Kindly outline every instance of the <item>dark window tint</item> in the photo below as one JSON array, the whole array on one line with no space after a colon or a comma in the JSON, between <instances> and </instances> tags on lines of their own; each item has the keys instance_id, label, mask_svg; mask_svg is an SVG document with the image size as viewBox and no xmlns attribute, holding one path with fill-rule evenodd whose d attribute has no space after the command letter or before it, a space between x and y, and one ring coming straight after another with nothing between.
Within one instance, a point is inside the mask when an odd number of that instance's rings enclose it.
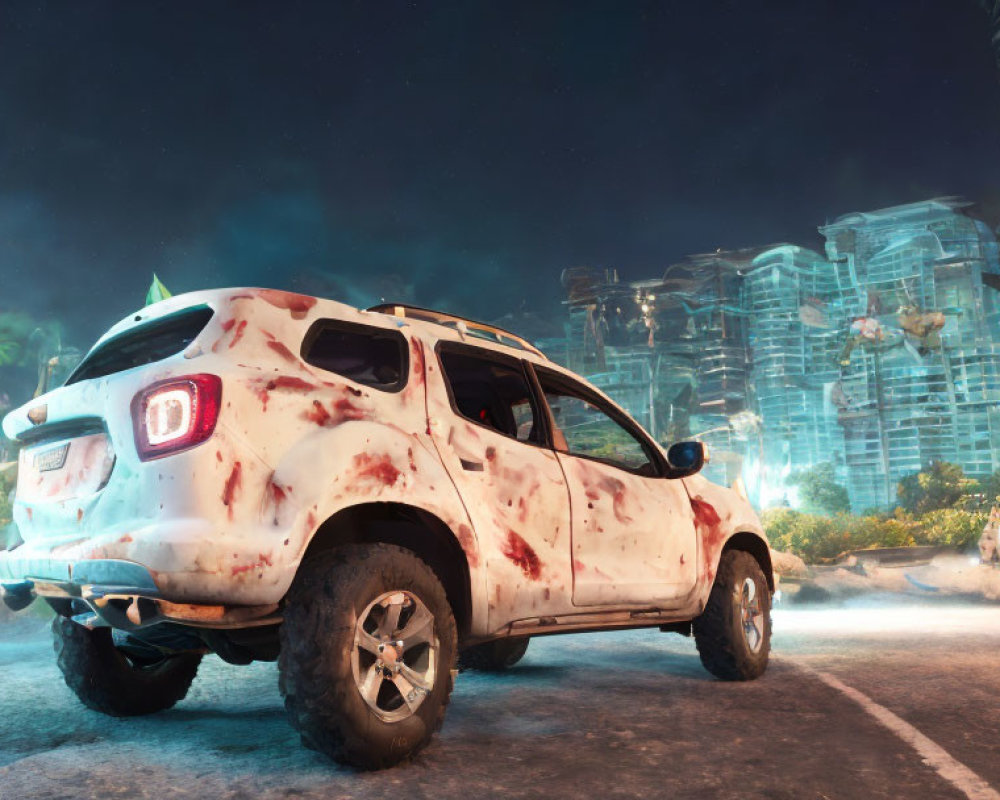
<instances>
[{"instance_id":1,"label":"dark window tint","mask_svg":"<svg viewBox=\"0 0 1000 800\"><path fill-rule=\"evenodd\" d=\"M205 305L191 308L142 324L103 343L85 358L67 381L67 385L81 381L105 376L161 360L181 352L199 335L215 312Z\"/></svg>"},{"instance_id":2,"label":"dark window tint","mask_svg":"<svg viewBox=\"0 0 1000 800\"><path fill-rule=\"evenodd\" d=\"M405 338L399 332L364 326L323 321L317 324L307 336L303 348L303 359L308 363L347 378L355 382L386 391L397 391L405 384L407 367Z\"/></svg>"},{"instance_id":3,"label":"dark window tint","mask_svg":"<svg viewBox=\"0 0 1000 800\"><path fill-rule=\"evenodd\" d=\"M457 411L466 418L522 442L542 443L542 431L537 422L538 416L523 369L517 362L500 361L463 352L443 350L440 355L445 376L449 384Z\"/></svg>"},{"instance_id":4,"label":"dark window tint","mask_svg":"<svg viewBox=\"0 0 1000 800\"><path fill-rule=\"evenodd\" d=\"M646 475L655 475L655 468L645 443L622 423L611 415L611 411L599 396L561 375L536 368L540 383L553 417L553 439L556 449L566 453L600 460L606 463Z\"/></svg>"}]
</instances>

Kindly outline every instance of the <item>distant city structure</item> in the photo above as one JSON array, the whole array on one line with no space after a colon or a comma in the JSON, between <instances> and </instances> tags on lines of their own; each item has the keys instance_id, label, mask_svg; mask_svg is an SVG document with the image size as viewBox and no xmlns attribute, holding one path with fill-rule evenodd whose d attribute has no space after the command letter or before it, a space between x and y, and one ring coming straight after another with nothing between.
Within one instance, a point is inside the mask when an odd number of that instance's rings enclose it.
<instances>
[{"instance_id":1,"label":"distant city structure","mask_svg":"<svg viewBox=\"0 0 1000 800\"><path fill-rule=\"evenodd\" d=\"M996 237L984 223L964 213L967 204L947 197L843 217L818 229L826 239L825 254L790 244L693 256L652 280L621 282L615 270L568 269L563 274L568 310L565 339L542 342L551 356L583 374L622 404L662 443L693 436L707 442L712 453L711 478L731 482L740 477L758 505L798 504L794 473L830 461L855 511L894 507L898 480L936 461L956 462L972 477L985 477L1000 468L1000 266Z\"/></svg>"}]
</instances>

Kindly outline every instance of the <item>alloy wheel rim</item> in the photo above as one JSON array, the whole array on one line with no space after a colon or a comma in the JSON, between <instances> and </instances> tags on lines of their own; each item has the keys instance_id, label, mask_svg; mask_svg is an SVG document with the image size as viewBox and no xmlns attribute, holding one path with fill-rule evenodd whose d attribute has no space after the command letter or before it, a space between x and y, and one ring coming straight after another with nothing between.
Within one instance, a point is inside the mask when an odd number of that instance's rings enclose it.
<instances>
[{"instance_id":1,"label":"alloy wheel rim","mask_svg":"<svg viewBox=\"0 0 1000 800\"><path fill-rule=\"evenodd\" d=\"M357 690L372 712L385 722L399 722L412 716L434 688L439 645L432 613L416 595L407 591L394 591L382 594L370 603L357 618L352 654L352 668Z\"/></svg>"},{"instance_id":2,"label":"alloy wheel rim","mask_svg":"<svg viewBox=\"0 0 1000 800\"><path fill-rule=\"evenodd\" d=\"M765 621L756 582L748 576L743 582L739 592L740 608L740 621L746 643L751 653L759 653L763 645L765 633Z\"/></svg>"}]
</instances>

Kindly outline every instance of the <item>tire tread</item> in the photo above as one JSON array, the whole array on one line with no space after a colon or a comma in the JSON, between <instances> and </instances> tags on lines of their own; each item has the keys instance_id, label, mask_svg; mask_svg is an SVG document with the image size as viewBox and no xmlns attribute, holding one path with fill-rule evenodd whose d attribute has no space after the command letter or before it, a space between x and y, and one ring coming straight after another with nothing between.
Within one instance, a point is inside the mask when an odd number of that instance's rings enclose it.
<instances>
[{"instance_id":1,"label":"tire tread","mask_svg":"<svg viewBox=\"0 0 1000 800\"><path fill-rule=\"evenodd\" d=\"M693 633L702 664L715 677L729 681L742 681L755 679L765 672L769 655L771 626L769 594L766 602L764 642L760 652L756 654L750 652L741 634L737 635L734 618L734 604L730 594L735 586L746 577L751 577L767 591L767 583L759 564L751 554L743 551L729 550L722 553L715 581L703 613L693 621Z\"/></svg>"},{"instance_id":2,"label":"tire tread","mask_svg":"<svg viewBox=\"0 0 1000 800\"><path fill-rule=\"evenodd\" d=\"M53 643L58 665L68 686L86 707L116 717L139 716L158 712L172 707L185 697L195 677L202 658L199 653L185 653L169 657L158 665L142 668L133 667L114 646L108 629L88 629L65 617L56 616L52 622Z\"/></svg>"},{"instance_id":3,"label":"tire tread","mask_svg":"<svg viewBox=\"0 0 1000 800\"><path fill-rule=\"evenodd\" d=\"M410 758L424 748L442 725L453 686L452 670L457 638L456 626L444 590L429 566L412 552L396 546L378 543L348 546L324 552L304 563L289 593L280 635L279 684L289 721L300 734L303 744L336 760L364 770L381 769ZM415 572L423 574L415 580L425 581L433 597L420 598L448 612L435 620L442 656L452 662L446 665L443 692L436 687L414 716L437 695L438 706L432 719L426 721L423 735L403 752L374 743L367 724L351 711L357 690L350 665L350 648L330 654L322 646L332 635L353 636L353 603L360 589L370 584L373 576L393 577L411 575Z\"/></svg>"}]
</instances>

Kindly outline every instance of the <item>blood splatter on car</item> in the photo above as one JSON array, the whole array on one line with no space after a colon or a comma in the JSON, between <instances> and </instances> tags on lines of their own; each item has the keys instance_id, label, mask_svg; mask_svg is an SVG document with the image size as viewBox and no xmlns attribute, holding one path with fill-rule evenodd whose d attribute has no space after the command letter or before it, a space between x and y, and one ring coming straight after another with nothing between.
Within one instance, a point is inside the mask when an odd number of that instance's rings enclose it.
<instances>
[{"instance_id":1,"label":"blood splatter on car","mask_svg":"<svg viewBox=\"0 0 1000 800\"><path fill-rule=\"evenodd\" d=\"M128 316L102 336L64 385L7 414L3 430L21 449L14 513L20 545L0 554L0 587L5 604L17 611L40 597L54 609L58 663L70 688L91 708L118 716L154 713L182 701L206 652L235 664L277 659L289 717L308 745L359 768L381 768L400 762L426 746L442 720L456 669L509 669L525 654L531 636L633 627L693 634L705 667L723 680L757 678L768 664L772 575L769 547L756 514L740 491L714 485L698 474L708 455L700 442L681 442L664 449L608 397L513 333L448 314L394 304L361 310L337 302L267 289L239 288L176 295Z\"/></svg>"}]
</instances>

